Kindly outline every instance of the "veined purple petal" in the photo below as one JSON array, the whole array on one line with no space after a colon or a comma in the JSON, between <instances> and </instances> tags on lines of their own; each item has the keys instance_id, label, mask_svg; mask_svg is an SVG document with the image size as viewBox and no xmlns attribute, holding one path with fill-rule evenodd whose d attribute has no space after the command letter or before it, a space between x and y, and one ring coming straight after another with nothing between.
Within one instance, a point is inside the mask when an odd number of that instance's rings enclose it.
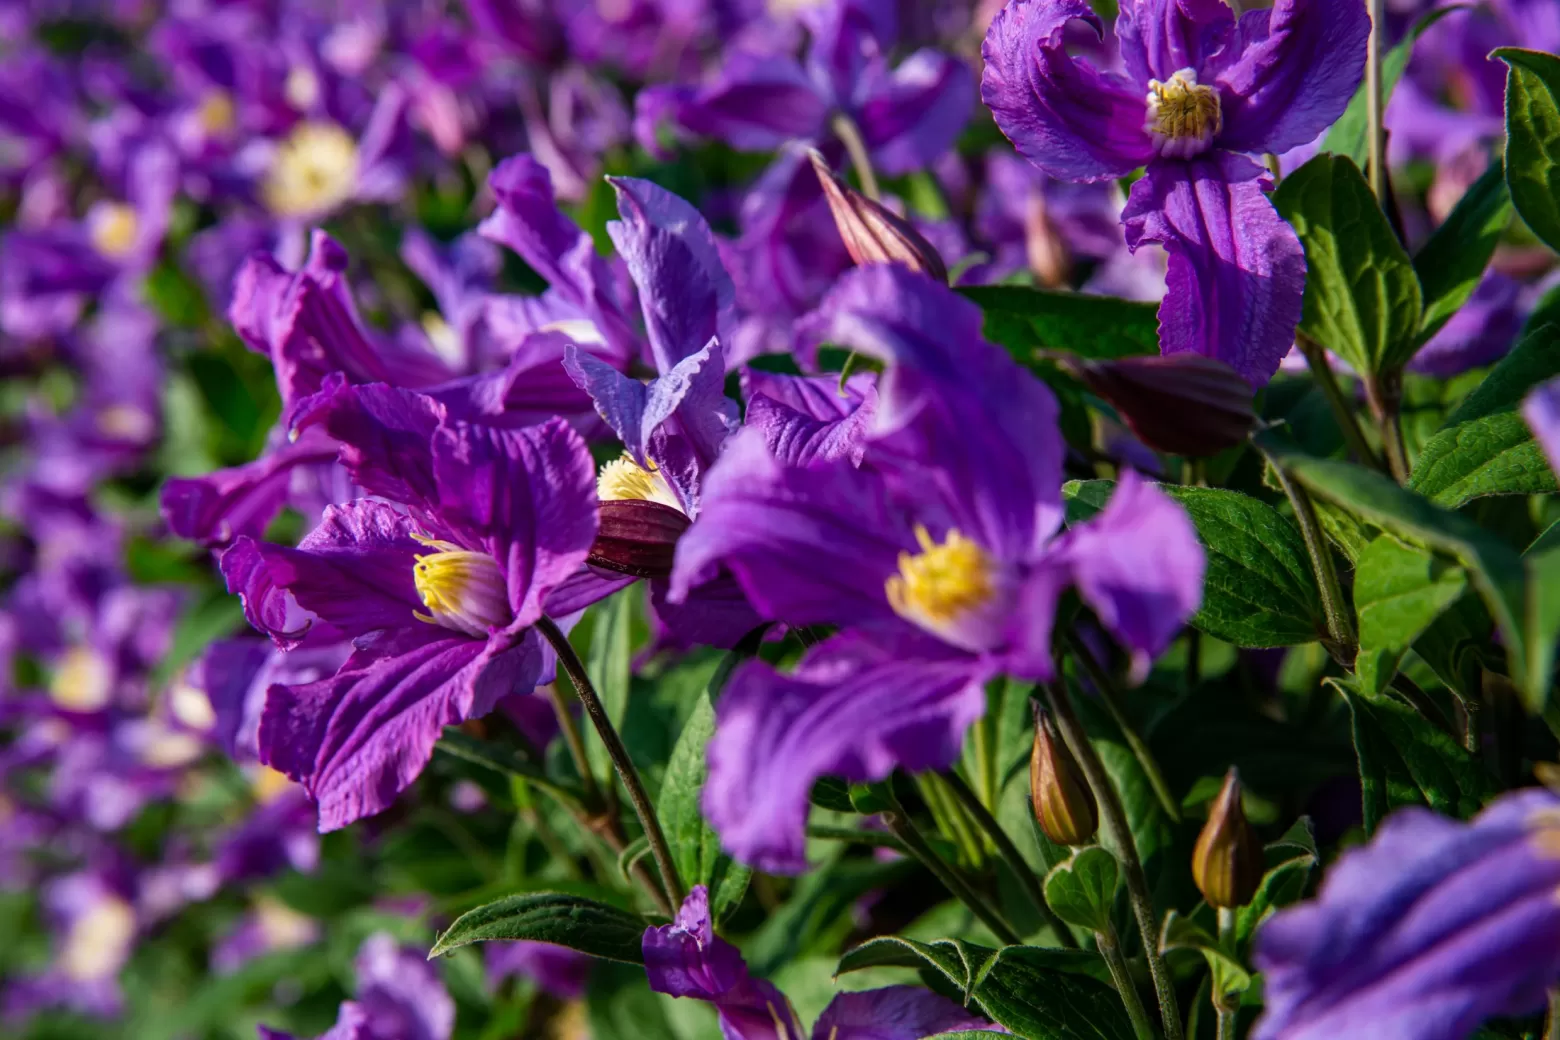
<instances>
[{"instance_id":1,"label":"veined purple petal","mask_svg":"<svg viewBox=\"0 0 1560 1040\"><path fill-rule=\"evenodd\" d=\"M729 434L737 426L736 405L723 395L726 372L721 344L713 339L648 385L641 432L650 442L646 453L655 461L690 516L699 515L703 475L714 464Z\"/></svg>"},{"instance_id":2,"label":"veined purple petal","mask_svg":"<svg viewBox=\"0 0 1560 1040\"><path fill-rule=\"evenodd\" d=\"M1348 0L1278 0L1271 9L1252 12L1240 20L1244 49L1237 60L1219 73L1216 81L1221 89L1223 128L1214 141L1217 146L1235 151L1282 153L1312 140L1342 115L1363 77L1370 20L1364 5Z\"/></svg>"},{"instance_id":3,"label":"veined purple petal","mask_svg":"<svg viewBox=\"0 0 1560 1040\"><path fill-rule=\"evenodd\" d=\"M300 466L335 464L338 445L318 431L306 431L298 439L266 452L253 462L193 478L172 478L165 484L161 496L161 513L172 534L211 546L225 545L240 536L258 537L287 502L292 472Z\"/></svg>"},{"instance_id":4,"label":"veined purple petal","mask_svg":"<svg viewBox=\"0 0 1560 1040\"><path fill-rule=\"evenodd\" d=\"M660 120L670 118L681 130L698 137L720 140L741 151L770 151L793 139L811 139L821 133L828 111L827 104L802 68L790 57L737 52L731 55L713 80L698 87L652 87L642 92L636 100L636 136L649 149L656 152L654 130Z\"/></svg>"},{"instance_id":5,"label":"veined purple petal","mask_svg":"<svg viewBox=\"0 0 1560 1040\"><path fill-rule=\"evenodd\" d=\"M566 348L563 366L576 385L590 397L597 412L622 442L628 452L641 467L646 466L648 437L645 427L644 416L648 392L645 384L619 371L595 356L571 344Z\"/></svg>"},{"instance_id":6,"label":"veined purple petal","mask_svg":"<svg viewBox=\"0 0 1560 1040\"><path fill-rule=\"evenodd\" d=\"M811 378L768 374L744 369L743 378L748 401L745 424L760 431L771 454L785 466L804 466L846 458L858 466L866 449L866 443L877 409L876 379L866 374L851 377L842 396L836 377Z\"/></svg>"},{"instance_id":7,"label":"veined purple petal","mask_svg":"<svg viewBox=\"0 0 1560 1040\"><path fill-rule=\"evenodd\" d=\"M502 633L485 642L467 638L435 625L403 629L398 639L355 652L332 678L297 686L272 686L259 730L262 761L302 783L319 804L319 829L324 833L385 809L422 772L444 727L488 713L501 696L534 687L544 659L535 632Z\"/></svg>"},{"instance_id":8,"label":"veined purple petal","mask_svg":"<svg viewBox=\"0 0 1560 1040\"><path fill-rule=\"evenodd\" d=\"M1120 178L1150 160L1154 154L1153 144L1143 129L1146 113L1144 88L1068 55L1063 46L1064 31L1071 20L1081 20L1103 33L1103 25L1086 0L1012 0L993 20L981 49L985 64L980 95L993 114L999 127L1024 157L1059 180L1092 180Z\"/></svg>"},{"instance_id":9,"label":"veined purple petal","mask_svg":"<svg viewBox=\"0 0 1560 1040\"><path fill-rule=\"evenodd\" d=\"M733 675L717 706L717 729L709 747L710 778L703 795L704 811L726 849L741 861L771 872L798 872L806 867L804 834L812 783L827 773L854 782L882 779L899 766L912 771L946 767L957 755L966 728L984 712L984 675L972 657L926 658L911 652L890 656L850 636L838 636L814 650L792 676L782 675L760 661L746 663Z\"/></svg>"},{"instance_id":10,"label":"veined purple petal","mask_svg":"<svg viewBox=\"0 0 1560 1040\"><path fill-rule=\"evenodd\" d=\"M1560 976L1560 905L1553 894L1560 883L1560 799L1548 791L1531 789L1505 794L1467 824L1417 808L1403 809L1388 819L1367 846L1345 853L1328 871L1318 897L1271 917L1258 932L1255 959L1266 980L1266 1011L1251 1035L1259 1040L1318 1040L1346 1036L1412 1037L1416 1040L1461 1040L1489 1017L1527 1015L1544 1006L1545 992Z\"/></svg>"},{"instance_id":11,"label":"veined purple petal","mask_svg":"<svg viewBox=\"0 0 1560 1040\"><path fill-rule=\"evenodd\" d=\"M1126 0L1120 7L1115 29L1123 61L1132 80L1145 85L1152 79L1167 81L1178 71L1189 68L1201 75L1206 60L1222 48L1234 29L1235 19L1231 9L1220 0Z\"/></svg>"},{"instance_id":12,"label":"veined purple petal","mask_svg":"<svg viewBox=\"0 0 1560 1040\"><path fill-rule=\"evenodd\" d=\"M1159 310L1162 353L1192 352L1223 360L1258 388L1266 384L1292 346L1301 314L1306 268L1303 250L1293 229L1281 219L1266 195L1272 184L1262 168L1244 157L1224 153L1191 162L1155 162L1132 188L1122 217L1129 247L1135 249L1144 241L1163 243L1170 256L1166 293Z\"/></svg>"},{"instance_id":13,"label":"veined purple petal","mask_svg":"<svg viewBox=\"0 0 1560 1040\"><path fill-rule=\"evenodd\" d=\"M356 484L371 493L429 512L435 508L438 496L429 449L435 429L447 418L447 408L430 396L385 385L347 386L338 378L330 378L321 392L299 403L297 421L302 431L317 424L339 444L339 460Z\"/></svg>"},{"instance_id":14,"label":"veined purple petal","mask_svg":"<svg viewBox=\"0 0 1560 1040\"><path fill-rule=\"evenodd\" d=\"M372 1036L401 1040L449 1040L454 1031L456 1009L435 968L420 949L400 946L389 933L379 932L369 936L359 950L355 963L358 985L358 1001L367 1013Z\"/></svg>"},{"instance_id":15,"label":"veined purple petal","mask_svg":"<svg viewBox=\"0 0 1560 1040\"><path fill-rule=\"evenodd\" d=\"M944 1033L966 1030L991 1029L991 1024L945 997L918 986L900 985L864 991L841 993L834 997L816 1022L812 1035L815 1040L922 1040Z\"/></svg>"},{"instance_id":16,"label":"veined purple petal","mask_svg":"<svg viewBox=\"0 0 1560 1040\"><path fill-rule=\"evenodd\" d=\"M712 579L692 587L682 602L673 603L668 598L668 583L662 580L653 580L650 584L652 610L662 629L655 643L661 648L690 649L700 646L711 646L729 649L765 622L748 601L740 586L729 574L720 573Z\"/></svg>"},{"instance_id":17,"label":"veined purple petal","mask_svg":"<svg viewBox=\"0 0 1560 1040\"><path fill-rule=\"evenodd\" d=\"M480 545L495 558L504 572L516 625L530 625L541 615L543 598L583 565L597 530L594 465L584 441L560 418L540 425L519 430L500 430L461 423L443 425L432 438L432 466L439 490L439 517L473 546Z\"/></svg>"},{"instance_id":18,"label":"veined purple petal","mask_svg":"<svg viewBox=\"0 0 1560 1040\"><path fill-rule=\"evenodd\" d=\"M1550 380L1531 391L1521 406L1523 416L1556 472L1560 474L1560 380Z\"/></svg>"},{"instance_id":19,"label":"veined purple petal","mask_svg":"<svg viewBox=\"0 0 1560 1040\"><path fill-rule=\"evenodd\" d=\"M975 81L966 62L934 50L920 50L903 60L887 79L886 88L863 101L855 115L877 169L893 177L925 168L950 149L968 122L976 100Z\"/></svg>"}]
</instances>

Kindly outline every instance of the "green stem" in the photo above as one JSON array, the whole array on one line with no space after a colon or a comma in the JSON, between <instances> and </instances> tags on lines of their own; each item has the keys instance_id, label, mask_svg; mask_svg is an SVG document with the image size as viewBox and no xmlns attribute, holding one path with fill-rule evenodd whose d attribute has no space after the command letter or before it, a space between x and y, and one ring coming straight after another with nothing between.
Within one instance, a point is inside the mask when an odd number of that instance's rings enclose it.
<instances>
[{"instance_id":1,"label":"green stem","mask_svg":"<svg viewBox=\"0 0 1560 1040\"><path fill-rule=\"evenodd\" d=\"M1401 422L1401 372L1383 372L1365 381L1367 401L1378 426L1389 471L1398 484L1407 483L1410 471Z\"/></svg>"},{"instance_id":2,"label":"green stem","mask_svg":"<svg viewBox=\"0 0 1560 1040\"><path fill-rule=\"evenodd\" d=\"M673 908L681 907L685 894L658 818L629 755L591 682L584 666L569 640L552 619L543 615L535 626L552 647L569 677L611 760L643 829L660 874L666 897Z\"/></svg>"},{"instance_id":3,"label":"green stem","mask_svg":"<svg viewBox=\"0 0 1560 1040\"><path fill-rule=\"evenodd\" d=\"M1160 921L1148 888L1140 857L1121 802L1111 777L1092 745L1074 710L1066 686L1059 682L1045 685L1049 702L1059 728L1094 792L1100 809L1100 829L1102 837L1121 863L1130 905L1143 940L1144 953L1157 995L1161 1020L1166 1040L1183 1040L1182 1024L1173 980L1158 947Z\"/></svg>"},{"instance_id":4,"label":"green stem","mask_svg":"<svg viewBox=\"0 0 1560 1040\"><path fill-rule=\"evenodd\" d=\"M963 902L1003 945L1021 945L1021 939L990 905L961 877L955 869L936 854L901 807L896 804L895 808L879 815L890 832L900 839L911 855L923 864L947 889L953 896Z\"/></svg>"},{"instance_id":5,"label":"green stem","mask_svg":"<svg viewBox=\"0 0 1560 1040\"><path fill-rule=\"evenodd\" d=\"M839 827L823 825L810 825L805 829L808 837L823 840L832 840L865 845L872 847L891 849L905 855L909 855L909 850L900 840L889 834L846 827Z\"/></svg>"},{"instance_id":6,"label":"green stem","mask_svg":"<svg viewBox=\"0 0 1560 1040\"><path fill-rule=\"evenodd\" d=\"M979 869L985 858L983 844L960 803L956 800L941 776L935 773L924 773L916 776L916 784L940 830L959 849L960 865L972 869Z\"/></svg>"},{"instance_id":7,"label":"green stem","mask_svg":"<svg viewBox=\"0 0 1560 1040\"><path fill-rule=\"evenodd\" d=\"M1156 759L1127 717L1120 703L1120 696L1111 677L1082 640L1071 629L1063 635L1067 646L1088 675L1106 708L1144 772L1161 806L1172 822L1179 823L1181 819L1178 806L1171 794Z\"/></svg>"},{"instance_id":8,"label":"green stem","mask_svg":"<svg viewBox=\"0 0 1560 1040\"><path fill-rule=\"evenodd\" d=\"M1358 644L1349 606L1343 594L1331 550L1321 529L1314 504L1306 491L1290 477L1281 465L1268 456L1274 472L1293 509L1310 558L1322 600L1330 644L1326 649L1346 667L1352 668Z\"/></svg>"},{"instance_id":9,"label":"green stem","mask_svg":"<svg viewBox=\"0 0 1560 1040\"><path fill-rule=\"evenodd\" d=\"M521 777L510 777L511 793L517 808L516 824L524 823L541 843L553 861L563 866L573 880L584 880L584 875L577 861L536 806L528 783ZM506 863L512 877L519 881L521 875L516 864Z\"/></svg>"},{"instance_id":10,"label":"green stem","mask_svg":"<svg viewBox=\"0 0 1560 1040\"><path fill-rule=\"evenodd\" d=\"M602 794L590 766L582 735L567 701L558 685L555 681L546 687L549 693L564 741L570 756L581 778L583 800L589 811L598 813L603 807Z\"/></svg>"},{"instance_id":11,"label":"green stem","mask_svg":"<svg viewBox=\"0 0 1560 1040\"><path fill-rule=\"evenodd\" d=\"M1350 451L1363 463L1385 471L1384 464L1365 439L1354 410L1339 384L1327 358L1325 348L1303 333L1297 336L1297 345L1306 359L1317 385L1327 400Z\"/></svg>"},{"instance_id":12,"label":"green stem","mask_svg":"<svg viewBox=\"0 0 1560 1040\"><path fill-rule=\"evenodd\" d=\"M1385 0L1369 0L1371 27L1368 39L1366 76L1368 137L1367 150L1370 186L1380 205L1385 208L1387 204L1387 174L1385 153L1384 98L1382 67L1385 26Z\"/></svg>"},{"instance_id":13,"label":"green stem","mask_svg":"<svg viewBox=\"0 0 1560 1040\"><path fill-rule=\"evenodd\" d=\"M1057 936L1061 946L1075 949L1077 944L1069 929L1052 911L1045 899L1042 886L1038 877L1000 824L962 777L951 771L943 775L946 783L974 820L990 838L1025 890L1041 917Z\"/></svg>"},{"instance_id":14,"label":"green stem","mask_svg":"<svg viewBox=\"0 0 1560 1040\"><path fill-rule=\"evenodd\" d=\"M1544 1040L1560 1040L1560 990L1552 989L1549 994L1548 1005L1544 1027Z\"/></svg>"},{"instance_id":15,"label":"green stem","mask_svg":"<svg viewBox=\"0 0 1560 1040\"><path fill-rule=\"evenodd\" d=\"M1108 926L1107 931L1096 933L1096 944L1101 957L1105 962L1131 1022L1135 1036L1140 1040L1153 1040L1155 1034L1120 948L1118 938L1113 927Z\"/></svg>"},{"instance_id":16,"label":"green stem","mask_svg":"<svg viewBox=\"0 0 1560 1040\"><path fill-rule=\"evenodd\" d=\"M1231 995L1214 991L1211 996L1216 1015L1217 1031L1218 1040L1236 1040L1236 1030L1239 1004L1231 1002ZM1219 945L1230 955L1235 956L1235 912L1232 908L1220 907L1218 913Z\"/></svg>"},{"instance_id":17,"label":"green stem","mask_svg":"<svg viewBox=\"0 0 1560 1040\"><path fill-rule=\"evenodd\" d=\"M869 152L857 126L850 116L842 112L833 116L832 127L846 150L861 186L862 193L873 202L881 201L880 189L871 161Z\"/></svg>"}]
</instances>

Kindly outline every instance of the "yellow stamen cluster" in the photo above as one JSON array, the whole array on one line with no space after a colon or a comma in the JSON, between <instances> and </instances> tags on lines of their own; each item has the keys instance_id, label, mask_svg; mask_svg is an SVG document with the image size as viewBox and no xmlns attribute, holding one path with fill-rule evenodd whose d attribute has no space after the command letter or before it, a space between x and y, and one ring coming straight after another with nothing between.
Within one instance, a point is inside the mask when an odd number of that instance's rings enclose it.
<instances>
[{"instance_id":1,"label":"yellow stamen cluster","mask_svg":"<svg viewBox=\"0 0 1560 1040\"><path fill-rule=\"evenodd\" d=\"M982 548L955 529L950 529L942 543L935 542L924 526L917 525L915 534L922 551L918 553L901 553L898 560L899 573L886 579L885 590L890 604L901 616L926 626L936 628L956 622L970 611L986 605L996 595L992 564Z\"/></svg>"},{"instance_id":2,"label":"yellow stamen cluster","mask_svg":"<svg viewBox=\"0 0 1560 1040\"><path fill-rule=\"evenodd\" d=\"M510 619L506 581L493 557L485 553L469 551L451 543L417 536L417 540L440 551L416 556L414 571L414 587L429 613L415 612L414 617L428 623L439 624L478 638L485 637L490 628L503 627Z\"/></svg>"},{"instance_id":3,"label":"yellow stamen cluster","mask_svg":"<svg viewBox=\"0 0 1560 1040\"><path fill-rule=\"evenodd\" d=\"M235 129L237 124L236 109L232 96L225 91L218 90L208 93L200 102L196 114L199 125L206 134L212 136L225 136Z\"/></svg>"},{"instance_id":4,"label":"yellow stamen cluster","mask_svg":"<svg viewBox=\"0 0 1560 1040\"><path fill-rule=\"evenodd\" d=\"M1150 80L1146 97L1147 113L1144 129L1159 142L1161 154L1177 158L1189 158L1205 150L1222 126L1221 106L1217 88L1198 84L1195 71L1189 68L1176 71L1168 81Z\"/></svg>"},{"instance_id":5,"label":"yellow stamen cluster","mask_svg":"<svg viewBox=\"0 0 1560 1040\"><path fill-rule=\"evenodd\" d=\"M74 982L88 982L100 980L116 972L135 937L136 922L134 908L122 898L110 895L102 898L73 922L67 933L60 956L59 968L65 977Z\"/></svg>"},{"instance_id":6,"label":"yellow stamen cluster","mask_svg":"<svg viewBox=\"0 0 1560 1040\"><path fill-rule=\"evenodd\" d=\"M139 220L134 207L122 202L99 202L88 217L90 237L94 248L103 255L112 259L122 258L131 252L136 245L139 228Z\"/></svg>"},{"instance_id":7,"label":"yellow stamen cluster","mask_svg":"<svg viewBox=\"0 0 1560 1040\"><path fill-rule=\"evenodd\" d=\"M357 180L358 158L356 141L341 126L329 122L306 121L297 125L279 145L261 190L264 203L278 216L300 218L319 216L336 208L350 198Z\"/></svg>"},{"instance_id":8,"label":"yellow stamen cluster","mask_svg":"<svg viewBox=\"0 0 1560 1040\"><path fill-rule=\"evenodd\" d=\"M256 801L262 804L270 804L295 787L293 781L279 770L266 766L260 766L251 781L251 788Z\"/></svg>"},{"instance_id":9,"label":"yellow stamen cluster","mask_svg":"<svg viewBox=\"0 0 1560 1040\"><path fill-rule=\"evenodd\" d=\"M681 510L681 506L675 494L653 461L647 459L649 469L639 466L629 454L625 453L620 457L605 464L598 475L598 498L602 501L652 501Z\"/></svg>"},{"instance_id":10,"label":"yellow stamen cluster","mask_svg":"<svg viewBox=\"0 0 1560 1040\"><path fill-rule=\"evenodd\" d=\"M111 699L113 676L110 664L102 655L85 646L77 646L68 651L55 672L49 688L51 699L60 707L70 711L83 712L99 711L108 706Z\"/></svg>"}]
</instances>

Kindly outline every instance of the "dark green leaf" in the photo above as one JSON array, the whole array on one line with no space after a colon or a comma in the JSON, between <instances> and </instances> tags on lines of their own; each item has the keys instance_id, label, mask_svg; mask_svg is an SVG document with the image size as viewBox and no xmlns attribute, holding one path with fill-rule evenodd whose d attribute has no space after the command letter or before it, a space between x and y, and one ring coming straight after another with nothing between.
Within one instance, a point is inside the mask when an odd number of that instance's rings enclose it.
<instances>
[{"instance_id":1,"label":"dark green leaf","mask_svg":"<svg viewBox=\"0 0 1560 1040\"><path fill-rule=\"evenodd\" d=\"M1033 364L1036 350L1066 350L1088 358L1104 359L1157 353L1159 349L1157 307L1152 304L1094 295L1011 286L966 287L959 291L983 308L985 337L1005 347L1023 365Z\"/></svg>"},{"instance_id":2,"label":"dark green leaf","mask_svg":"<svg viewBox=\"0 0 1560 1040\"><path fill-rule=\"evenodd\" d=\"M1492 54L1508 64L1506 95L1506 179L1516 211L1539 238L1556 251L1560 251L1560 56L1516 48L1501 48Z\"/></svg>"},{"instance_id":3,"label":"dark green leaf","mask_svg":"<svg viewBox=\"0 0 1560 1040\"><path fill-rule=\"evenodd\" d=\"M1407 486L1446 508L1457 508L1474 499L1488 495L1549 493L1559 489L1552 467L1518 410L1524 397L1534 386L1560 374L1560 326L1547 324L1530 330L1463 402L1422 449Z\"/></svg>"},{"instance_id":4,"label":"dark green leaf","mask_svg":"<svg viewBox=\"0 0 1560 1040\"><path fill-rule=\"evenodd\" d=\"M705 750L714 731L715 714L707 695L699 699L669 759L656 808L677 870L686 886L708 885L712 917L718 922L741 902L752 872L722 852L719 838L703 817L700 800L708 776Z\"/></svg>"},{"instance_id":5,"label":"dark green leaf","mask_svg":"<svg viewBox=\"0 0 1560 1040\"><path fill-rule=\"evenodd\" d=\"M1511 204L1501 159L1496 158L1481 177L1468 189L1446 220L1435 231L1414 257L1413 262L1422 287L1425 309L1418 337L1420 343L1427 341L1464 305L1479 283L1491 257L1510 219Z\"/></svg>"},{"instance_id":6,"label":"dark green leaf","mask_svg":"<svg viewBox=\"0 0 1560 1040\"><path fill-rule=\"evenodd\" d=\"M1405 805L1426 805L1439 812L1461 818L1471 816L1493 792L1489 774L1452 737L1402 702L1383 694L1371 693L1351 680L1330 680L1343 695L1351 710L1363 792L1365 828L1371 832L1390 811Z\"/></svg>"},{"instance_id":7,"label":"dark green leaf","mask_svg":"<svg viewBox=\"0 0 1560 1040\"><path fill-rule=\"evenodd\" d=\"M553 892L514 895L463 913L438 939L429 954L430 959L474 942L498 940L526 940L552 943L601 958L635 964L642 963L641 943L646 926L643 919L624 910L577 896Z\"/></svg>"},{"instance_id":8,"label":"dark green leaf","mask_svg":"<svg viewBox=\"0 0 1560 1040\"><path fill-rule=\"evenodd\" d=\"M1208 555L1202 607L1189 623L1212 636L1242 647L1287 646L1316 640L1321 626L1319 596L1302 539L1296 527L1274 509L1257 499L1228 490L1164 485L1160 488L1188 510ZM1113 485L1107 481L1071 482L1063 486L1069 524L1081 522L1102 509Z\"/></svg>"},{"instance_id":9,"label":"dark green leaf","mask_svg":"<svg viewBox=\"0 0 1560 1040\"><path fill-rule=\"evenodd\" d=\"M1074 851L1069 860L1058 865L1049 872L1044 881L1045 899L1057 916L1067 923L1098 932L1108 931L1118 880L1118 866L1114 855L1097 845Z\"/></svg>"},{"instance_id":10,"label":"dark green leaf","mask_svg":"<svg viewBox=\"0 0 1560 1040\"><path fill-rule=\"evenodd\" d=\"M1305 248L1308 270L1300 331L1337 354L1359 373L1372 373L1399 368L1415 350L1423 309L1422 290L1410 259L1357 166L1347 158L1323 154L1318 156L1284 179L1272 199L1282 215L1293 225Z\"/></svg>"},{"instance_id":11,"label":"dark green leaf","mask_svg":"<svg viewBox=\"0 0 1560 1040\"><path fill-rule=\"evenodd\" d=\"M1419 549L1409 547L1385 534L1375 539L1361 556L1356 569L1354 599L1359 627L1359 657L1355 666L1362 684L1373 692L1381 692L1391 680L1404 653L1434 620L1461 596L1466 585L1466 574L1461 568L1446 563Z\"/></svg>"},{"instance_id":12,"label":"dark green leaf","mask_svg":"<svg viewBox=\"0 0 1560 1040\"><path fill-rule=\"evenodd\" d=\"M1250 986L1251 976L1239 962L1231 951L1224 949L1215 938L1189 918L1171 909L1165 918L1159 939L1160 951L1165 952L1179 949L1196 951L1203 956L1209 967L1216 991L1225 994L1241 993Z\"/></svg>"}]
</instances>

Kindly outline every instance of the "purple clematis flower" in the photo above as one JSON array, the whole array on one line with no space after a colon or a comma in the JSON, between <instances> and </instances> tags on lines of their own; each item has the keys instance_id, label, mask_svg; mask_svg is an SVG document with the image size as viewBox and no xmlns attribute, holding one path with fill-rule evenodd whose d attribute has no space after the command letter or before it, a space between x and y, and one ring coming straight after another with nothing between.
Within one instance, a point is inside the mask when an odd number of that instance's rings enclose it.
<instances>
[{"instance_id":1,"label":"purple clematis flower","mask_svg":"<svg viewBox=\"0 0 1560 1040\"><path fill-rule=\"evenodd\" d=\"M1553 379L1530 391L1522 406L1522 415L1556 472L1560 475L1560 379Z\"/></svg>"},{"instance_id":2,"label":"purple clematis flower","mask_svg":"<svg viewBox=\"0 0 1560 1040\"><path fill-rule=\"evenodd\" d=\"M752 977L738 949L714 935L705 885L693 887L672 924L647 930L643 939L644 962L652 991L703 1000L715 1005L726 1040L799 1040L805 1035L788 1000L772 983ZM897 986L837 995L823 1012L811 1033L813 1040L915 1040L941 1033L969 1029L994 1029L990 1024L930 990L912 986Z\"/></svg>"},{"instance_id":3,"label":"purple clematis flower","mask_svg":"<svg viewBox=\"0 0 1560 1040\"><path fill-rule=\"evenodd\" d=\"M19 981L7 994L5 1017L22 1016L42 1007L67 1006L89 1015L106 1018L120 1014L124 997L117 977L129 958L143 925L135 905L134 878L119 864L81 870L53 880L43 891L43 904L57 938L53 961L41 975Z\"/></svg>"},{"instance_id":4,"label":"purple clematis flower","mask_svg":"<svg viewBox=\"0 0 1560 1040\"><path fill-rule=\"evenodd\" d=\"M351 640L355 649L334 676L307 684L271 686L259 729L261 760L300 782L317 801L322 832L383 810L422 771L444 726L488 713L507 694L528 692L551 672L552 663L532 629L549 595L583 565L597 530L593 465L583 440L561 419L515 431L460 422L433 398L380 385L353 388L336 381L307 405L304 423L320 425L341 447L342 461L357 486L378 497L326 509L323 522L294 549L240 538L221 557L229 588L242 596L249 621L283 648Z\"/></svg>"},{"instance_id":5,"label":"purple clematis flower","mask_svg":"<svg viewBox=\"0 0 1560 1040\"><path fill-rule=\"evenodd\" d=\"M357 1000L342 1002L337 1024L317 1040L448 1040L453 1035L456 1015L455 1003L420 949L400 946L389 934L379 931L364 941L355 962L358 985ZM295 1040L294 1036L261 1026L259 1032L261 1040Z\"/></svg>"},{"instance_id":6,"label":"purple clematis flower","mask_svg":"<svg viewBox=\"0 0 1560 1040\"><path fill-rule=\"evenodd\" d=\"M893 265L859 268L844 277L810 324L812 334L886 363L859 467L847 456L800 465L775 456L761 427L735 435L704 484L702 514L678 545L670 598L677 601L716 565L728 569L761 617L799 625L839 625L844 631L816 648L789 677L755 661L737 671L719 702L705 812L733 855L767 870L801 870L809 789L818 775L835 774L857 781L881 778L897 767L916 770L945 767L957 753L965 728L984 711L983 683L999 673L1034 680L1053 676L1050 628L1058 597L1075 585L1105 626L1130 649L1141 674L1200 604L1204 555L1187 515L1152 485L1125 471L1107 508L1094 521L1060 535L1062 445L1051 392L981 337L981 311L944 286Z\"/></svg>"},{"instance_id":7,"label":"purple clematis flower","mask_svg":"<svg viewBox=\"0 0 1560 1040\"><path fill-rule=\"evenodd\" d=\"M1168 288L1160 309L1162 351L1196 352L1224 360L1258 388L1267 382L1292 344L1303 297L1305 262L1299 241L1265 196L1272 182L1246 153L1281 153L1312 140L1342 113L1362 77L1369 21L1364 7L1349 0L1289 0L1237 17L1220 0L1131 0L1122 4L1115 28L1125 72L1106 71L1069 55L1063 45L1068 23L1079 19L1103 33L1102 22L1084 0L1012 0L993 22L985 40L982 97L1019 152L1050 175L1064 180L1091 181L1119 178L1146 164L1148 172L1132 186L1123 218L1129 247L1158 241L1171 253Z\"/></svg>"},{"instance_id":8,"label":"purple clematis flower","mask_svg":"<svg viewBox=\"0 0 1560 1040\"><path fill-rule=\"evenodd\" d=\"M1546 991L1560 976L1560 904L1553 896L1560 881L1560 797L1546 790L1526 790L1506 794L1466 824L1417 808L1403 809L1387 820L1367 846L1348 852L1329 870L1317 899L1276 914L1258 933L1255 961L1265 978L1266 1011L1252 1034L1258 1040L1307 1040L1345 1036L1454 1040L1469 1035L1485 1018L1529 1014L1544 1006Z\"/></svg>"},{"instance_id":9,"label":"purple clematis flower","mask_svg":"<svg viewBox=\"0 0 1560 1040\"><path fill-rule=\"evenodd\" d=\"M517 976L533 980L541 990L561 1000L575 1000L583 996L593 961L591 957L568 948L544 942L522 940L484 944L486 977L490 988L496 989L505 978Z\"/></svg>"}]
</instances>

